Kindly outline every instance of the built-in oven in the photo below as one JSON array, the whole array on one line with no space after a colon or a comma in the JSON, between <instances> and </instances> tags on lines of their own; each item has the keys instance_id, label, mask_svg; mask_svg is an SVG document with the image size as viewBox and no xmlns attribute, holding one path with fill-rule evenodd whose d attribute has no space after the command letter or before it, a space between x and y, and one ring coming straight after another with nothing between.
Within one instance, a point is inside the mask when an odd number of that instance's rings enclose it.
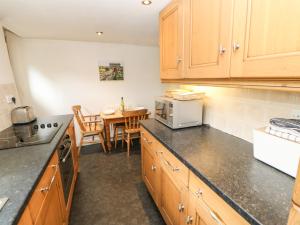
<instances>
[{"instance_id":1,"label":"built-in oven","mask_svg":"<svg viewBox=\"0 0 300 225\"><path fill-rule=\"evenodd\" d=\"M69 134L67 132L63 137L57 150L58 151L59 159L59 165L61 173L62 182L64 195L66 206L68 203L68 199L74 175L74 168L72 154L72 144L73 144Z\"/></svg>"}]
</instances>

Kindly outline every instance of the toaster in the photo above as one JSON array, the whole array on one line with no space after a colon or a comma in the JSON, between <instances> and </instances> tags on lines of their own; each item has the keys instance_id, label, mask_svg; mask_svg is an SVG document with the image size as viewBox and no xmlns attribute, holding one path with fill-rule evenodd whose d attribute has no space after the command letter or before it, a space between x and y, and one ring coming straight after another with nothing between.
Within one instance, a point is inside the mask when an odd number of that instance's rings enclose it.
<instances>
[{"instance_id":1,"label":"toaster","mask_svg":"<svg viewBox=\"0 0 300 225\"><path fill-rule=\"evenodd\" d=\"M32 122L36 120L36 117L33 111L33 108L29 106L20 106L22 107L17 107L12 110L11 113L11 122L15 125L22 124L26 124Z\"/></svg>"}]
</instances>

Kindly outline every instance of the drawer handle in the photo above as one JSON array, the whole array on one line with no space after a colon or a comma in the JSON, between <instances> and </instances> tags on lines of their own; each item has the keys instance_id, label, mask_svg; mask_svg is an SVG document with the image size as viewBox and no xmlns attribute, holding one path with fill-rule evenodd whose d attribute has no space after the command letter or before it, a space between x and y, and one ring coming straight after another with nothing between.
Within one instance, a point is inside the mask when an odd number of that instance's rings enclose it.
<instances>
[{"instance_id":1,"label":"drawer handle","mask_svg":"<svg viewBox=\"0 0 300 225\"><path fill-rule=\"evenodd\" d=\"M171 163L167 160L162 157L163 160L165 164L171 168L173 172L177 172L181 170L177 167L173 167Z\"/></svg>"},{"instance_id":2,"label":"drawer handle","mask_svg":"<svg viewBox=\"0 0 300 225\"><path fill-rule=\"evenodd\" d=\"M152 171L156 171L156 166L154 165L152 165L151 168Z\"/></svg>"},{"instance_id":3,"label":"drawer handle","mask_svg":"<svg viewBox=\"0 0 300 225\"><path fill-rule=\"evenodd\" d=\"M56 174L58 170L58 165L53 165L50 167L54 168L54 172L50 181L49 185L46 187L39 188L41 189L39 190L43 193L47 192L51 189L52 185L54 182Z\"/></svg>"},{"instance_id":4,"label":"drawer handle","mask_svg":"<svg viewBox=\"0 0 300 225\"><path fill-rule=\"evenodd\" d=\"M178 210L179 212L183 212L185 208L183 203L180 203L178 206Z\"/></svg>"},{"instance_id":5,"label":"drawer handle","mask_svg":"<svg viewBox=\"0 0 300 225\"><path fill-rule=\"evenodd\" d=\"M191 216L187 216L186 223L187 224L192 224L193 220L193 217Z\"/></svg>"},{"instance_id":6,"label":"drawer handle","mask_svg":"<svg viewBox=\"0 0 300 225\"><path fill-rule=\"evenodd\" d=\"M152 141L150 141L146 138L144 136L143 140L147 142L147 143L151 145L152 143Z\"/></svg>"},{"instance_id":7,"label":"drawer handle","mask_svg":"<svg viewBox=\"0 0 300 225\"><path fill-rule=\"evenodd\" d=\"M202 202L203 202L205 207L208 211L213 220L215 220L218 225L226 225L222 220L209 206L206 202L203 197L203 192L200 188L199 190L195 192L196 196L200 198L201 198Z\"/></svg>"}]
</instances>

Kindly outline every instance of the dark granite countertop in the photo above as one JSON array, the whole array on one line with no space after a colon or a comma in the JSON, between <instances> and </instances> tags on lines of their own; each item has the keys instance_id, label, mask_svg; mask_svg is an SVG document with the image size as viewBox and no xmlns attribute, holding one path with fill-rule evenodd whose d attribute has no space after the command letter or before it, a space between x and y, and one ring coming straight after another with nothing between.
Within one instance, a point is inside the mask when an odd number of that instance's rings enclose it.
<instances>
[{"instance_id":1,"label":"dark granite countertop","mask_svg":"<svg viewBox=\"0 0 300 225\"><path fill-rule=\"evenodd\" d=\"M61 116L44 117L39 119L46 120L50 122L61 122L63 124L51 142L46 144L24 147L5 150L0 150L0 198L5 197L10 198L0 212L0 225L6 225L17 224L18 221L31 196L31 194L37 184L53 154L62 136L73 118L73 115L59 115Z\"/></svg>"},{"instance_id":2,"label":"dark granite countertop","mask_svg":"<svg viewBox=\"0 0 300 225\"><path fill-rule=\"evenodd\" d=\"M219 130L205 126L176 130L172 130L154 119L150 119L142 122L142 126L154 136L193 172L201 179L242 216L251 224L258 225L286 225L288 217L293 187L295 179L255 159L253 155L253 147L251 143L225 133Z\"/></svg>"}]
</instances>

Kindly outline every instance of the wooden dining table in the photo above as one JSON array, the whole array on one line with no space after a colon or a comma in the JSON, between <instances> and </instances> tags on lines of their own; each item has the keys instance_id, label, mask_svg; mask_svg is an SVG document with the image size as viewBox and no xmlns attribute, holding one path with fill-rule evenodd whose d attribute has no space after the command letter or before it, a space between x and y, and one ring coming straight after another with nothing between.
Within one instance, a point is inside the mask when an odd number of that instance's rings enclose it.
<instances>
[{"instance_id":1,"label":"wooden dining table","mask_svg":"<svg viewBox=\"0 0 300 225\"><path fill-rule=\"evenodd\" d=\"M125 118L122 113L121 111L117 111L113 114L107 115L102 112L101 111L100 115L104 122L105 137L107 146L109 151L111 151L112 147L110 131L111 125L119 123L123 123L125 122ZM150 113L148 110L147 116L148 114L147 118L149 117Z\"/></svg>"}]
</instances>

